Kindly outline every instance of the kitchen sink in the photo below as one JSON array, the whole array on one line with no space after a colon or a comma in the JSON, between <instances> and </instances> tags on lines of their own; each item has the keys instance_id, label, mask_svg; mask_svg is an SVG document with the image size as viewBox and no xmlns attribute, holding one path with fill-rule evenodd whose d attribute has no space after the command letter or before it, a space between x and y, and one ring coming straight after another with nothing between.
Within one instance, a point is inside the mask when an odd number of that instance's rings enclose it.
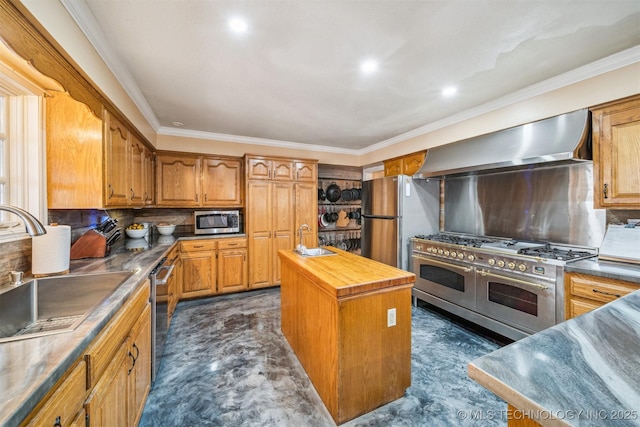
<instances>
[{"instance_id":1,"label":"kitchen sink","mask_svg":"<svg viewBox=\"0 0 640 427\"><path fill-rule=\"evenodd\" d=\"M301 251L298 251L302 256L309 257L327 256L332 255L336 255L336 253L329 250L321 247L316 247L318 248L306 248Z\"/></svg>"},{"instance_id":2,"label":"kitchen sink","mask_svg":"<svg viewBox=\"0 0 640 427\"><path fill-rule=\"evenodd\" d=\"M135 272L131 271L120 271L116 272L70 275L33 279L17 287L8 287L0 290L0 343L19 340L41 336L72 331L101 303L108 297L125 281Z\"/></svg>"}]
</instances>

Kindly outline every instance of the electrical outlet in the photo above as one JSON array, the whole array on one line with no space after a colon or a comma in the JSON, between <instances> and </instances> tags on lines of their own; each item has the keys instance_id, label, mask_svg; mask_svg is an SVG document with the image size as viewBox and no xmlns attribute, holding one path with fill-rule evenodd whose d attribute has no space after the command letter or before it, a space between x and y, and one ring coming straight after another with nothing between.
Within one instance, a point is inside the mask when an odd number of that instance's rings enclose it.
<instances>
[{"instance_id":1,"label":"electrical outlet","mask_svg":"<svg viewBox=\"0 0 640 427\"><path fill-rule=\"evenodd\" d=\"M396 308L392 308L387 310L387 326L390 327L395 326L396 324Z\"/></svg>"}]
</instances>

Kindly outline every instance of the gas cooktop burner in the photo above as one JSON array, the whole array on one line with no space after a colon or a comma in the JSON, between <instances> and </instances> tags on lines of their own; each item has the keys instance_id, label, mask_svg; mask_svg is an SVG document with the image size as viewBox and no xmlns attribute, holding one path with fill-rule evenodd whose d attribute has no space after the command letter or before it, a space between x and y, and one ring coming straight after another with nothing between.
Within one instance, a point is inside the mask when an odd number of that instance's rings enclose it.
<instances>
[{"instance_id":1,"label":"gas cooktop burner","mask_svg":"<svg viewBox=\"0 0 640 427\"><path fill-rule=\"evenodd\" d=\"M568 261L583 258L587 258L596 255L586 251L580 251L569 249L554 248L549 243L541 247L523 249L518 253L528 256L533 256L564 261Z\"/></svg>"},{"instance_id":2,"label":"gas cooktop burner","mask_svg":"<svg viewBox=\"0 0 640 427\"><path fill-rule=\"evenodd\" d=\"M495 243L497 240L484 237L476 237L456 235L449 234L445 234L437 233L439 234L427 235L420 235L416 236L416 238L433 241L452 244L469 247L480 247L484 244Z\"/></svg>"}]
</instances>

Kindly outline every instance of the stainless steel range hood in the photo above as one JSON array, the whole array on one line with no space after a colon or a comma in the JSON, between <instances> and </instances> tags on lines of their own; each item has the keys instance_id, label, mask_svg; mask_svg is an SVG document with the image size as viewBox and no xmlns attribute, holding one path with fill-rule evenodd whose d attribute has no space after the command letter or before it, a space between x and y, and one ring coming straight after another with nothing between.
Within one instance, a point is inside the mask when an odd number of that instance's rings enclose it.
<instances>
[{"instance_id":1,"label":"stainless steel range hood","mask_svg":"<svg viewBox=\"0 0 640 427\"><path fill-rule=\"evenodd\" d=\"M591 161L590 126L590 115L587 109L577 111L480 136L429 149L423 165L414 178L427 178L458 174L471 174L496 170L524 168L534 165L564 163L574 161Z\"/></svg>"}]
</instances>

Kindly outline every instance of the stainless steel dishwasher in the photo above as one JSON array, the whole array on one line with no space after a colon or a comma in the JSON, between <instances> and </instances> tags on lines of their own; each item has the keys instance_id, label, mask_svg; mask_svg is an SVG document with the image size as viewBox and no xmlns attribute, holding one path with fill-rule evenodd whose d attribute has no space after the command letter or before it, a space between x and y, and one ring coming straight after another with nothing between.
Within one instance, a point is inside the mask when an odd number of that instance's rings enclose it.
<instances>
[{"instance_id":1,"label":"stainless steel dishwasher","mask_svg":"<svg viewBox=\"0 0 640 427\"><path fill-rule=\"evenodd\" d=\"M162 259L151 272L149 276L151 287L151 321L152 325L151 336L152 351L151 366L151 381L154 382L162 359L168 330L167 307L167 303L166 298L158 299L158 286L165 286L170 277L174 268L173 260L168 260L165 256Z\"/></svg>"}]
</instances>

